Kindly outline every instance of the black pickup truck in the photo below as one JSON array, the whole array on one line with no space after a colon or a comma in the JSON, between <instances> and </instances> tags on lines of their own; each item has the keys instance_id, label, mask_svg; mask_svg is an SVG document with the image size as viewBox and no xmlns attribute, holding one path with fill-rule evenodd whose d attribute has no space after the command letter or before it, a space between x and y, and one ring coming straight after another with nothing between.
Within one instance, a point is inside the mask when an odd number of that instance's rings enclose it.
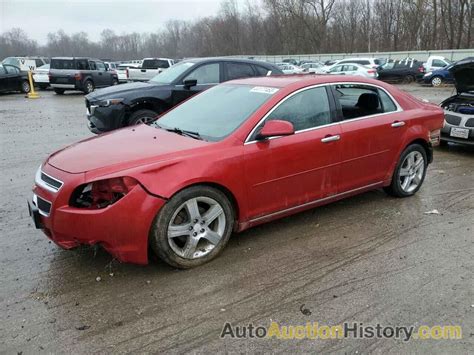
<instances>
[{"instance_id":1,"label":"black pickup truck","mask_svg":"<svg viewBox=\"0 0 474 355\"><path fill-rule=\"evenodd\" d=\"M94 133L100 133L131 125L151 122L160 114L168 110L188 98L213 86L225 81L247 77L263 76L277 74L283 74L279 68L269 63L251 60L224 58L199 58L181 61L157 75L149 81L125 84L114 87L99 90L86 96L87 117L89 122L89 129Z\"/></svg>"},{"instance_id":2,"label":"black pickup truck","mask_svg":"<svg viewBox=\"0 0 474 355\"><path fill-rule=\"evenodd\" d=\"M53 88L56 94L64 94L65 90L76 90L83 91L86 95L98 88L119 84L117 73L113 70L107 70L104 62L99 60L85 57L56 57L51 59L49 75L50 84Z\"/></svg>"}]
</instances>

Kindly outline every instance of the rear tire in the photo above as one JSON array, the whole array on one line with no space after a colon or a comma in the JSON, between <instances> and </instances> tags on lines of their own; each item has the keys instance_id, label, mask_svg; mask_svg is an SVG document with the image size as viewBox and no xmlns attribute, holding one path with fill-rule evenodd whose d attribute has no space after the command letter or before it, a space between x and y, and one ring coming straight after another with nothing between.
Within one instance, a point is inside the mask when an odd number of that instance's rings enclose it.
<instances>
[{"instance_id":1,"label":"rear tire","mask_svg":"<svg viewBox=\"0 0 474 355\"><path fill-rule=\"evenodd\" d=\"M415 79L414 76L410 75L406 75L403 80L405 84L406 83L408 84L414 82Z\"/></svg>"},{"instance_id":2,"label":"rear tire","mask_svg":"<svg viewBox=\"0 0 474 355\"><path fill-rule=\"evenodd\" d=\"M128 125L132 126L133 125L144 124L148 124L155 120L158 113L154 111L146 109L142 109L135 112L130 116Z\"/></svg>"},{"instance_id":3,"label":"rear tire","mask_svg":"<svg viewBox=\"0 0 474 355\"><path fill-rule=\"evenodd\" d=\"M62 89L54 88L54 92L59 95L63 95L65 91L66 90Z\"/></svg>"},{"instance_id":4,"label":"rear tire","mask_svg":"<svg viewBox=\"0 0 474 355\"><path fill-rule=\"evenodd\" d=\"M232 233L234 224L234 210L231 203L224 193L217 189L207 186L200 185L190 187L179 192L170 199L162 208L155 218L152 225L149 238L151 248L159 258L175 268L186 269L199 266L215 258L223 249L227 243Z\"/></svg>"},{"instance_id":5,"label":"rear tire","mask_svg":"<svg viewBox=\"0 0 474 355\"><path fill-rule=\"evenodd\" d=\"M426 174L427 166L427 155L424 147L419 144L411 144L403 151L398 162L392 177L391 185L387 187L384 187L385 192L396 197L408 197L413 195L421 188Z\"/></svg>"}]
</instances>

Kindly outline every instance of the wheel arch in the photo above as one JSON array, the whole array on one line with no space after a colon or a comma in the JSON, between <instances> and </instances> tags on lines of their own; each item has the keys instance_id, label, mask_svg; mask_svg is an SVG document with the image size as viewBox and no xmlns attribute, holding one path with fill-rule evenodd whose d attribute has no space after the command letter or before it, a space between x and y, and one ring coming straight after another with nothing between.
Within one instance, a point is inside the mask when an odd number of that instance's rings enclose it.
<instances>
[{"instance_id":1,"label":"wheel arch","mask_svg":"<svg viewBox=\"0 0 474 355\"><path fill-rule=\"evenodd\" d=\"M433 150L431 144L424 139L422 138L417 138L415 139L414 139L407 144L405 146L402 151L403 151L409 146L413 144L418 144L422 146L425 150L427 157L428 161L426 162L429 164L431 164L433 160Z\"/></svg>"},{"instance_id":2,"label":"wheel arch","mask_svg":"<svg viewBox=\"0 0 474 355\"><path fill-rule=\"evenodd\" d=\"M192 183L182 187L174 192L169 198L170 199L178 193L186 189L197 186L205 186L213 188L222 192L229 200L234 210L234 218L236 222L240 221L239 220L240 214L240 207L237 199L232 191L228 188L222 184L214 182L208 181L202 181L198 182ZM234 223L234 230L238 225L238 223Z\"/></svg>"},{"instance_id":3,"label":"wheel arch","mask_svg":"<svg viewBox=\"0 0 474 355\"><path fill-rule=\"evenodd\" d=\"M164 101L159 99L153 98L144 98L135 101L128 105L128 109L126 114L123 119L124 120L123 124L128 123L131 115L135 112L139 110L146 109L154 111L160 113L164 112L169 109L169 105Z\"/></svg>"}]
</instances>

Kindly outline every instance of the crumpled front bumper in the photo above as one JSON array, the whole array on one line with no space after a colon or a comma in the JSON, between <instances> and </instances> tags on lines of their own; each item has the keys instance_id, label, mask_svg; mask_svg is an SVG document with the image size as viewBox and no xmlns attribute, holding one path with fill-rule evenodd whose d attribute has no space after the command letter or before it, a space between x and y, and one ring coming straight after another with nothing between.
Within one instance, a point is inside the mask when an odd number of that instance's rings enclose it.
<instances>
[{"instance_id":1,"label":"crumpled front bumper","mask_svg":"<svg viewBox=\"0 0 474 355\"><path fill-rule=\"evenodd\" d=\"M120 261L141 264L146 264L148 260L148 236L154 218L166 201L150 194L138 185L125 196L115 203L102 209L90 209L71 207L69 203L70 196L75 188L84 182L84 174L69 174L47 165L42 168L46 173L64 182L63 186L56 192L52 192L37 184L33 188L33 202L29 202L29 211L35 221L36 227L42 229L49 238L62 248L69 249L82 245L100 245ZM44 201L51 203L49 214L45 210ZM43 207L39 206L38 202L43 203Z\"/></svg>"}]
</instances>

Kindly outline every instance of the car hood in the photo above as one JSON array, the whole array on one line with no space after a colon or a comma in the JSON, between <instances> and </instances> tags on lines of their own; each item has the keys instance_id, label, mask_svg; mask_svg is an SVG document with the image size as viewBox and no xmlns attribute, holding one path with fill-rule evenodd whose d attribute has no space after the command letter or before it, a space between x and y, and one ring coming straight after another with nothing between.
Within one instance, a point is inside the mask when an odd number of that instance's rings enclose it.
<instances>
[{"instance_id":1,"label":"car hood","mask_svg":"<svg viewBox=\"0 0 474 355\"><path fill-rule=\"evenodd\" d=\"M54 153L48 158L47 163L58 169L71 173L83 173L99 169L109 169L118 171L138 166L180 157L187 151L193 151L197 148L206 146L211 143L183 136L145 125L139 125L122 129L84 140L69 146Z\"/></svg>"},{"instance_id":2,"label":"car hood","mask_svg":"<svg viewBox=\"0 0 474 355\"><path fill-rule=\"evenodd\" d=\"M150 90L155 90L161 86L164 88L169 85L159 85L153 83L143 82L137 82L135 83L131 83L123 84L112 86L97 90L86 96L86 100L92 101L108 99L114 99L119 98L123 95L126 95L132 92L139 92L144 93Z\"/></svg>"},{"instance_id":3,"label":"car hood","mask_svg":"<svg viewBox=\"0 0 474 355\"><path fill-rule=\"evenodd\" d=\"M470 57L459 61L454 64L449 70L455 79L455 83L456 89L458 93L467 92L474 92L474 57Z\"/></svg>"}]
</instances>

